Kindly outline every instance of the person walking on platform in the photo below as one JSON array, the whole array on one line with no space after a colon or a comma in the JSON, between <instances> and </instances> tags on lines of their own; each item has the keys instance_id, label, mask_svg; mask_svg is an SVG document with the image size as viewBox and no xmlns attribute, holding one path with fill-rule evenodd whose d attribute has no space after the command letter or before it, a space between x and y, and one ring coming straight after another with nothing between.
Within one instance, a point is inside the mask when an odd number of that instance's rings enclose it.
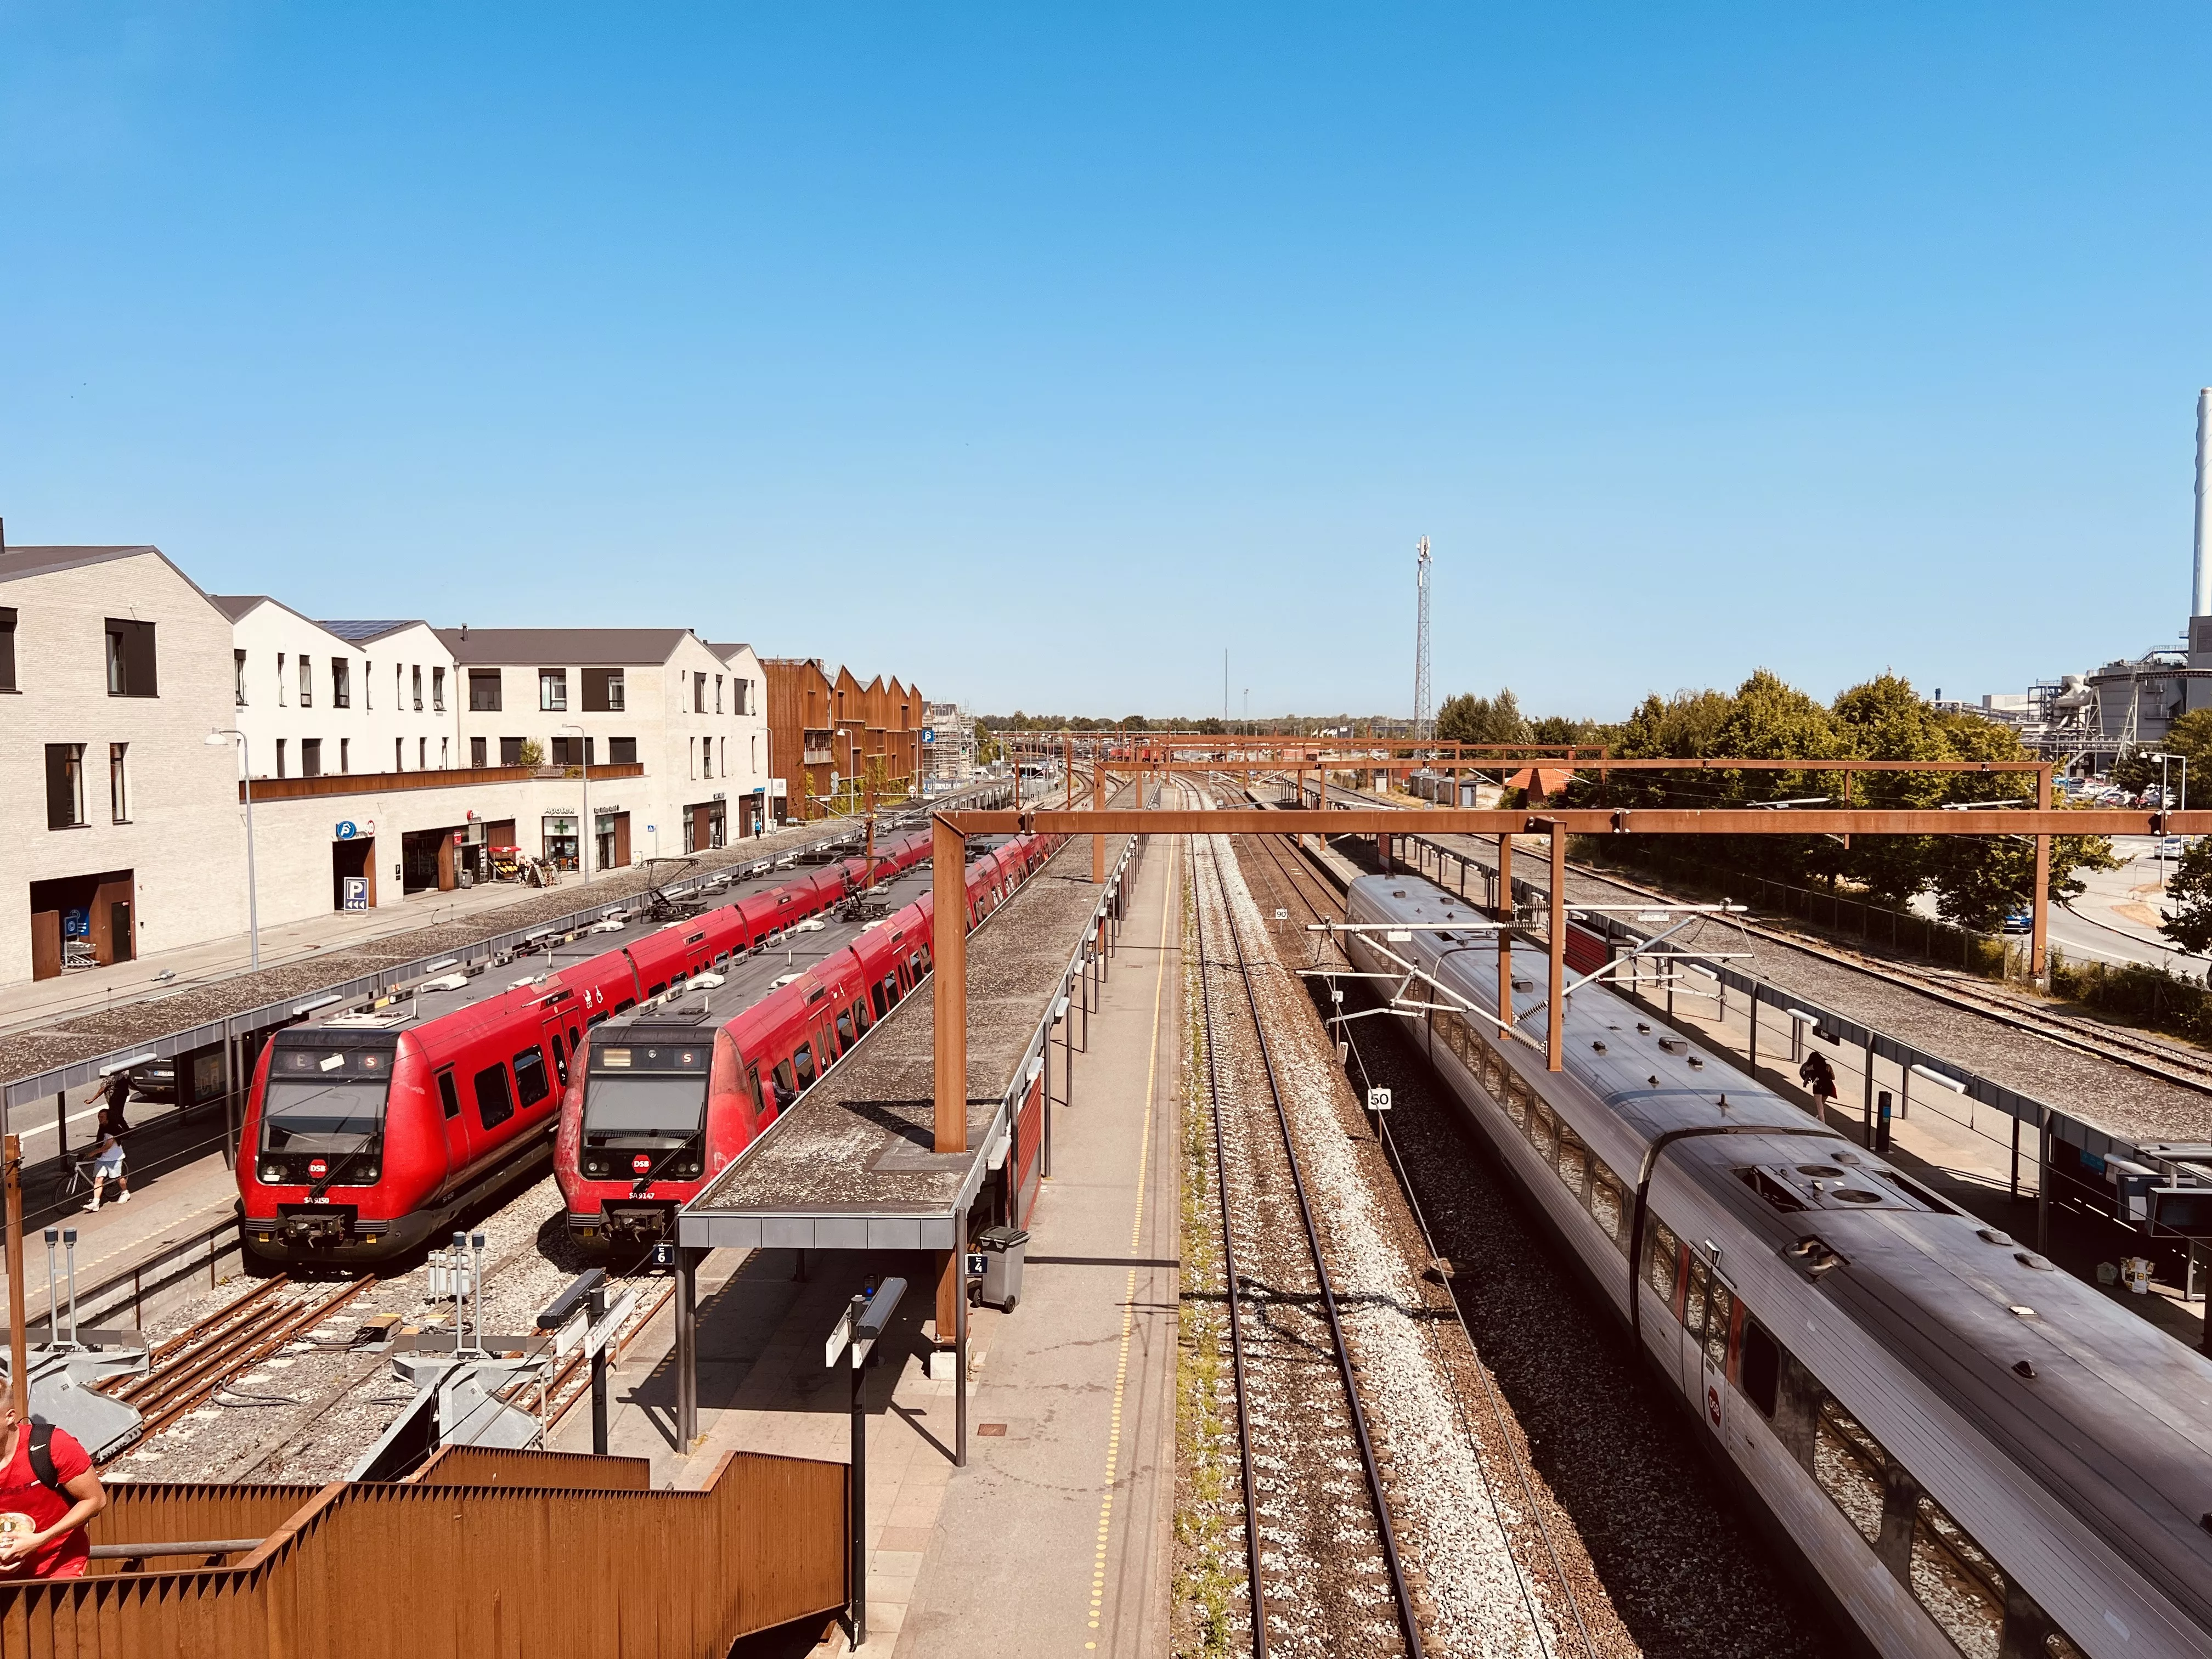
<instances>
[{"instance_id":1,"label":"person walking on platform","mask_svg":"<svg viewBox=\"0 0 2212 1659\"><path fill-rule=\"evenodd\" d=\"M1838 1097L1836 1074L1826 1056L1817 1052L1810 1053L1799 1069L1799 1076L1823 1109Z\"/></svg>"},{"instance_id":2,"label":"person walking on platform","mask_svg":"<svg viewBox=\"0 0 2212 1659\"><path fill-rule=\"evenodd\" d=\"M99 1139L93 1154L93 1197L84 1208L94 1212L100 1207L105 1184L112 1178L118 1187L118 1203L129 1201L128 1182L123 1173L125 1154L120 1137L128 1127L122 1121L121 1108L111 1105L101 1111L98 1129Z\"/></svg>"}]
</instances>

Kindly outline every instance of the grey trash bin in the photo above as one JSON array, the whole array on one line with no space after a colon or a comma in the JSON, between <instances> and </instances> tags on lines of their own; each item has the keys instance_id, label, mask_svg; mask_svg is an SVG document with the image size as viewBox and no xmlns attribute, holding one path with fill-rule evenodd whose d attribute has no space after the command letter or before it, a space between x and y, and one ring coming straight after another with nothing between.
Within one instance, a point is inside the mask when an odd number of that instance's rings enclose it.
<instances>
[{"instance_id":1,"label":"grey trash bin","mask_svg":"<svg viewBox=\"0 0 2212 1659\"><path fill-rule=\"evenodd\" d=\"M984 1270L979 1298L982 1304L1011 1312L1019 1301L1026 1245L1030 1237L1026 1231L1001 1226L987 1230L976 1237L975 1243L983 1255Z\"/></svg>"}]
</instances>

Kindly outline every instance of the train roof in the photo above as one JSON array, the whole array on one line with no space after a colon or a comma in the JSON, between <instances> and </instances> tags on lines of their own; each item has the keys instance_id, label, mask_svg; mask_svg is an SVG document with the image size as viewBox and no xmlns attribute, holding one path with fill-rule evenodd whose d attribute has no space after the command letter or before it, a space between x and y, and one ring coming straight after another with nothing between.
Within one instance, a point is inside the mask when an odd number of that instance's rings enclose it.
<instances>
[{"instance_id":1,"label":"train roof","mask_svg":"<svg viewBox=\"0 0 2212 1659\"><path fill-rule=\"evenodd\" d=\"M1668 1148L1654 1190L1684 1182L1759 1237L1892 1357L1921 1379L2080 1517L2126 1546L2178 1602L2212 1625L2212 1364L2129 1310L1826 1126L1694 1038L1677 1033L1607 988L1592 986L1569 997L1561 1039L1565 1076L1635 1139L1632 1150L1591 1141L1632 1185L1638 1159L1662 1132L1729 1125L1734 1132L1678 1139ZM1460 897L1416 877L1366 877L1352 884L1350 915L1428 922L1480 919ZM1398 949L1431 959L1437 977L1480 1006L1496 1006L1496 935L1481 933L1480 951L1446 932L1418 932ZM1532 1032L1545 1032L1542 956L1523 946L1516 953L1516 1008ZM1811 1236L1843 1259L1814 1276L1784 1253ZM1556 1100L1562 1094L1539 1054L1511 1051L1517 1070Z\"/></svg>"}]
</instances>

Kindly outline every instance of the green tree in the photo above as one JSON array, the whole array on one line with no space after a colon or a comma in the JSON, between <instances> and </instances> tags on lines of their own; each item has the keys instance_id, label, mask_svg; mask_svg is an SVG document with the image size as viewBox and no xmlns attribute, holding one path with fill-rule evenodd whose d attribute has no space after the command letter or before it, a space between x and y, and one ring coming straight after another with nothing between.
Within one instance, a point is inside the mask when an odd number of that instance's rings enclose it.
<instances>
[{"instance_id":1,"label":"green tree","mask_svg":"<svg viewBox=\"0 0 2212 1659\"><path fill-rule=\"evenodd\" d=\"M2168 896L2178 902L2165 913L2160 931L2185 951L2202 955L2212 948L2212 837L2194 837L2185 845L2168 884Z\"/></svg>"},{"instance_id":2,"label":"green tree","mask_svg":"<svg viewBox=\"0 0 2212 1659\"><path fill-rule=\"evenodd\" d=\"M1531 742L1530 728L1510 688L1503 688L1494 699L1463 694L1448 698L1437 714L1435 733L1437 741L1471 744L1523 744Z\"/></svg>"}]
</instances>

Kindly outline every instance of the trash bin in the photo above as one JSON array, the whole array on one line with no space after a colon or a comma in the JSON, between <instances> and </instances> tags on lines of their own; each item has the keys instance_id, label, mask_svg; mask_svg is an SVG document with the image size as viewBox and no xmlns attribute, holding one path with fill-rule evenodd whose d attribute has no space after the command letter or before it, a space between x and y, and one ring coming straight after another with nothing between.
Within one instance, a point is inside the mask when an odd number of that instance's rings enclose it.
<instances>
[{"instance_id":1,"label":"trash bin","mask_svg":"<svg viewBox=\"0 0 2212 1659\"><path fill-rule=\"evenodd\" d=\"M1011 1313L1018 1304L1028 1234L1026 1231L1002 1226L988 1229L976 1236L975 1243L983 1254L984 1268L979 1301Z\"/></svg>"}]
</instances>

